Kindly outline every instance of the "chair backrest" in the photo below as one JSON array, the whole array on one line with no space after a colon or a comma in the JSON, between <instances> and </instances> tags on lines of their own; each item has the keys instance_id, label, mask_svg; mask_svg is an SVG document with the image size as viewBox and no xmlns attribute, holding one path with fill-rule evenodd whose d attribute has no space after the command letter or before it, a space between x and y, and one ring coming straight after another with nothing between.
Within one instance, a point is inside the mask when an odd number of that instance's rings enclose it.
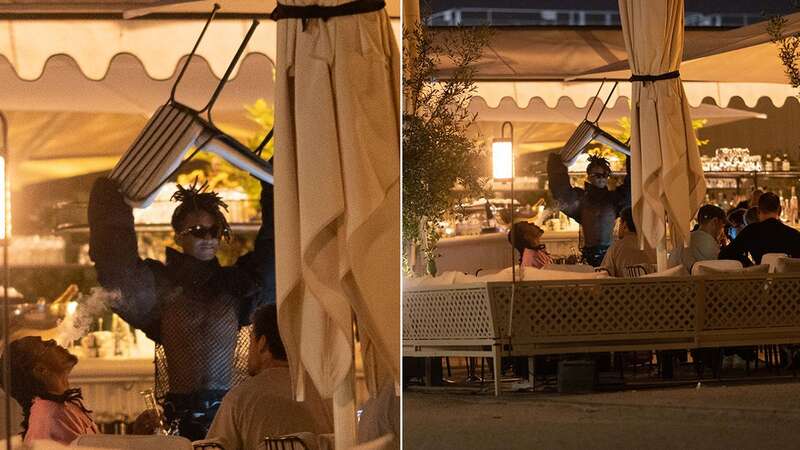
<instances>
[{"instance_id":1,"label":"chair backrest","mask_svg":"<svg viewBox=\"0 0 800 450\"><path fill-rule=\"evenodd\" d=\"M258 449L273 450L317 450L319 447L317 441L317 436L313 433L305 432L282 436L267 436L263 442L264 446L259 445Z\"/></svg>"},{"instance_id":2,"label":"chair backrest","mask_svg":"<svg viewBox=\"0 0 800 450\"><path fill-rule=\"evenodd\" d=\"M775 268L775 273L793 273L800 272L800 258L794 258L784 257L778 259Z\"/></svg>"},{"instance_id":3,"label":"chair backrest","mask_svg":"<svg viewBox=\"0 0 800 450\"><path fill-rule=\"evenodd\" d=\"M776 270L778 260L781 258L787 257L788 255L784 253L767 253L762 256L761 260L761 264L765 264L770 266L770 272L775 272Z\"/></svg>"},{"instance_id":4,"label":"chair backrest","mask_svg":"<svg viewBox=\"0 0 800 450\"><path fill-rule=\"evenodd\" d=\"M201 149L216 153L234 165L269 183L273 182L271 165L260 157L260 150L271 137L272 133L268 134L255 153L216 127L211 118L211 111L215 102L258 24L255 20L208 103L202 110L198 111L181 104L174 99L175 90L182 77L218 7L216 5L174 84L170 98L167 103L158 109L111 172L110 177L120 183L121 191L130 205L137 207L146 207L154 200L160 187L180 168L181 164L189 160ZM187 159L183 156L192 148L196 149ZM207 115L207 120L200 116L204 111Z\"/></svg>"},{"instance_id":5,"label":"chair backrest","mask_svg":"<svg viewBox=\"0 0 800 450\"><path fill-rule=\"evenodd\" d=\"M627 277L636 278L641 277L647 275L648 271L645 266L641 264L629 266L625 267Z\"/></svg>"},{"instance_id":6,"label":"chair backrest","mask_svg":"<svg viewBox=\"0 0 800 450\"><path fill-rule=\"evenodd\" d=\"M224 446L220 443L213 440L201 440L197 441L193 441L192 444L193 450L225 450Z\"/></svg>"},{"instance_id":7,"label":"chair backrest","mask_svg":"<svg viewBox=\"0 0 800 450\"><path fill-rule=\"evenodd\" d=\"M74 447L88 447L127 450L193 450L192 441L180 436L144 435L115 435L97 434L95 435L80 435L71 445Z\"/></svg>"},{"instance_id":8,"label":"chair backrest","mask_svg":"<svg viewBox=\"0 0 800 450\"><path fill-rule=\"evenodd\" d=\"M593 266L586 264L545 264L542 268L542 270L561 271L579 273L591 273L595 272L595 268Z\"/></svg>"},{"instance_id":9,"label":"chair backrest","mask_svg":"<svg viewBox=\"0 0 800 450\"><path fill-rule=\"evenodd\" d=\"M733 260L706 260L704 261L698 261L692 266L691 275L699 275L703 268L706 267L718 272L725 271L735 271L743 269L741 262Z\"/></svg>"}]
</instances>

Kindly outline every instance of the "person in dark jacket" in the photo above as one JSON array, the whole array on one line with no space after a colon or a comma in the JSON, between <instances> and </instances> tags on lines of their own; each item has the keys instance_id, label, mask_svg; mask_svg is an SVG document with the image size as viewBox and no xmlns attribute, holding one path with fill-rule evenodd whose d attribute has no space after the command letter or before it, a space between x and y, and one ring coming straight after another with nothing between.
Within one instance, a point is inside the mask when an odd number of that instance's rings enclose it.
<instances>
[{"instance_id":1,"label":"person in dark jacket","mask_svg":"<svg viewBox=\"0 0 800 450\"><path fill-rule=\"evenodd\" d=\"M630 206L631 198L629 159L626 164L628 172L622 185L612 191L608 189L608 179L611 173L610 163L603 157L590 156L587 168L588 180L583 189L571 185L567 168L557 153L550 153L547 166L550 189L562 212L577 221L582 227L584 242L581 251L585 261L595 267L599 266L613 240L613 231L616 220L623 208Z\"/></svg>"},{"instance_id":2,"label":"person in dark jacket","mask_svg":"<svg viewBox=\"0 0 800 450\"><path fill-rule=\"evenodd\" d=\"M780 200L778 196L771 192L767 192L760 196L758 203L759 222L747 225L728 246L724 247L720 252L719 259L733 259L741 261L745 266L752 265L749 255L756 264L760 264L762 256L768 253L784 253L794 258L800 258L800 231L783 224L780 219L781 209Z\"/></svg>"},{"instance_id":3,"label":"person in dark jacket","mask_svg":"<svg viewBox=\"0 0 800 450\"><path fill-rule=\"evenodd\" d=\"M89 200L90 255L95 264L99 283L107 289L120 291L121 297L111 308L133 326L142 330L158 344L156 366L156 393L165 395L162 399L167 423L177 426L181 435L196 440L204 437L222 398L237 380L245 377L248 330L242 328L249 325L251 313L260 305L275 302L273 191L271 184L262 183L261 197L262 222L253 251L239 258L233 266L222 267L215 256L221 239L229 237L230 228L222 212L227 206L215 192L204 192L204 186L181 187L172 198L180 203L173 213L171 224L175 232L175 241L182 251L166 248L166 262L139 258L132 209L125 202L116 182L106 178L99 178L94 185Z\"/></svg>"}]
</instances>

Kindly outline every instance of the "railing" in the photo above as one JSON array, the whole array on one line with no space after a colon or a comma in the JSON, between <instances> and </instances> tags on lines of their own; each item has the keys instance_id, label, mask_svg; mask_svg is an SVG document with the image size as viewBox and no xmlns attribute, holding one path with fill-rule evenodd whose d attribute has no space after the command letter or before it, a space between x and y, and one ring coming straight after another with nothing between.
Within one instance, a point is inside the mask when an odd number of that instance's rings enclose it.
<instances>
[{"instance_id":1,"label":"railing","mask_svg":"<svg viewBox=\"0 0 800 450\"><path fill-rule=\"evenodd\" d=\"M430 26L518 25L535 26L620 26L620 19L618 10L561 9L472 7L459 7L438 11L430 15L427 21ZM744 26L764 20L763 16L759 13L713 13L685 12L685 26L690 27L735 27Z\"/></svg>"},{"instance_id":2,"label":"railing","mask_svg":"<svg viewBox=\"0 0 800 450\"><path fill-rule=\"evenodd\" d=\"M498 282L409 289L403 294L403 343L405 356L531 356L549 354L668 349L679 350L708 347L795 343L800 341L800 274L771 274L662 278L570 280L520 282L515 289L511 316L511 282ZM499 394L499 373L495 373L495 389Z\"/></svg>"}]
</instances>

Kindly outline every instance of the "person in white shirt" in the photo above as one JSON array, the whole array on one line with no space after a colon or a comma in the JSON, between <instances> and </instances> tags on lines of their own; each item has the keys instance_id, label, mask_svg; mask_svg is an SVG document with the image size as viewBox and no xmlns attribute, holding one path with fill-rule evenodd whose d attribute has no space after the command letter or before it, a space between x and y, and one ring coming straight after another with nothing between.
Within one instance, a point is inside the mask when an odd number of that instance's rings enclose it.
<instances>
[{"instance_id":1,"label":"person in white shirt","mask_svg":"<svg viewBox=\"0 0 800 450\"><path fill-rule=\"evenodd\" d=\"M698 261L717 260L719 255L725 227L728 222L724 211L719 207L712 205L705 205L700 208L697 217L698 227L690 235L687 248L676 248L669 260L669 266L672 267L683 264L687 271L691 273L692 266Z\"/></svg>"},{"instance_id":2,"label":"person in white shirt","mask_svg":"<svg viewBox=\"0 0 800 450\"><path fill-rule=\"evenodd\" d=\"M613 243L606 253L600 267L606 269L611 277L625 277L629 275L625 272L627 267L638 265L644 265L647 270L656 263L656 255L654 249L640 250L639 241L636 234L636 228L633 220L631 208L626 207L621 211L620 216L619 239Z\"/></svg>"},{"instance_id":3,"label":"person in white shirt","mask_svg":"<svg viewBox=\"0 0 800 450\"><path fill-rule=\"evenodd\" d=\"M253 313L248 362L249 379L235 387L226 394L205 439L220 443L227 450L253 450L268 436L274 437L303 432L318 434L332 433L333 429L329 406L324 402L310 383L306 384L305 401L297 403L293 397L289 369L285 349L279 335L276 305L264 305Z\"/></svg>"}]
</instances>

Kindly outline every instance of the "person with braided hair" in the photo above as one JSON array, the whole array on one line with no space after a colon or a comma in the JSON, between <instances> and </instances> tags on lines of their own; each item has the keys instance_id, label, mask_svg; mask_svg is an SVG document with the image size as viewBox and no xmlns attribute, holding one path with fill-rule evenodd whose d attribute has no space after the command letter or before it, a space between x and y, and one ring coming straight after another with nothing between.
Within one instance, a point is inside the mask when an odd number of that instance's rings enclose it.
<instances>
[{"instance_id":1,"label":"person with braided hair","mask_svg":"<svg viewBox=\"0 0 800 450\"><path fill-rule=\"evenodd\" d=\"M67 445L81 434L98 434L99 430L90 415L90 411L83 405L79 389L69 389L68 375L78 361L76 357L52 341L42 341L40 337L29 336L10 342L9 346L10 366L11 370L10 377L11 386L6 390L20 405L23 411L22 434L25 442L42 439L53 440Z\"/></svg>"},{"instance_id":2,"label":"person with braided hair","mask_svg":"<svg viewBox=\"0 0 800 450\"><path fill-rule=\"evenodd\" d=\"M273 208L273 187L262 182L261 200L262 222L252 252L240 257L233 266L221 267L216 257L221 239L229 239L230 227L222 211L228 207L215 192L206 192L206 185L180 186L172 199L178 202L171 221L176 243L182 251L166 248L166 262L139 258L131 206L125 202L116 182L102 176L93 187L89 201L90 255L95 264L99 283L106 289L121 291L121 298L111 308L131 325L142 330L157 343L156 360L156 393L162 403L168 426L177 426L181 435L194 440L203 439L225 393L238 382L246 378L246 360L251 313L260 305L275 303Z\"/></svg>"},{"instance_id":3,"label":"person with braided hair","mask_svg":"<svg viewBox=\"0 0 800 450\"><path fill-rule=\"evenodd\" d=\"M589 163L586 170L588 179L583 188L573 187L570 182L567 166L557 153L550 153L547 167L550 189L562 212L579 223L582 228L584 240L581 250L584 260L594 267L600 266L605 255L613 240L613 231L615 222L623 208L631 205L630 157L626 162L627 174L622 185L612 191L608 189L608 179L611 173L610 163L605 158L593 155L589 157Z\"/></svg>"},{"instance_id":4,"label":"person with braided hair","mask_svg":"<svg viewBox=\"0 0 800 450\"><path fill-rule=\"evenodd\" d=\"M26 443L43 439L51 440L67 445L80 435L87 434L98 434L99 430L91 416L91 411L84 405L80 388L69 388L69 374L78 362L78 358L52 340L44 341L38 336L27 336L9 342L10 374L10 387L6 390L20 405L23 413L22 436ZM137 416L132 428L133 434L149 434L153 432L159 418L149 410Z\"/></svg>"}]
</instances>

